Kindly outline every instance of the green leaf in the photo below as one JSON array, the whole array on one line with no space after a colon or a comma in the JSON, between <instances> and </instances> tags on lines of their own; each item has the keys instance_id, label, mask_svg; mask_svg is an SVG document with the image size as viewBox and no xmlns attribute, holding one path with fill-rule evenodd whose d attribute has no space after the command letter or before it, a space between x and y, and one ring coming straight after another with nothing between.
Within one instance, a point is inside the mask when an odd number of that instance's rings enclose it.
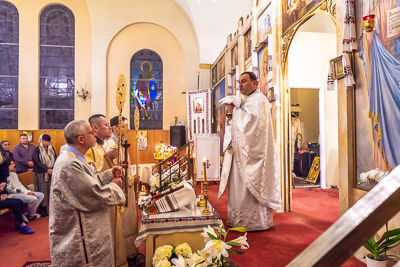
<instances>
[{"instance_id":1,"label":"green leaf","mask_svg":"<svg viewBox=\"0 0 400 267\"><path fill-rule=\"evenodd\" d=\"M366 242L364 245L365 248L372 253L375 251L373 247L368 243L370 242Z\"/></svg>"},{"instance_id":2,"label":"green leaf","mask_svg":"<svg viewBox=\"0 0 400 267\"><path fill-rule=\"evenodd\" d=\"M207 233L208 235L211 239L215 240L218 238L216 237L210 233L208 231Z\"/></svg>"},{"instance_id":3,"label":"green leaf","mask_svg":"<svg viewBox=\"0 0 400 267\"><path fill-rule=\"evenodd\" d=\"M381 239L385 239L389 238L393 236L400 235L400 228L397 228L386 232L383 234Z\"/></svg>"},{"instance_id":4,"label":"green leaf","mask_svg":"<svg viewBox=\"0 0 400 267\"><path fill-rule=\"evenodd\" d=\"M400 235L400 228L396 228L396 229L388 231L384 233L379 241L377 241L378 245L384 241L385 240L393 236Z\"/></svg>"},{"instance_id":5,"label":"green leaf","mask_svg":"<svg viewBox=\"0 0 400 267\"><path fill-rule=\"evenodd\" d=\"M390 246L394 244L399 241L400 241L400 235L399 235L395 236L396 237L390 239L387 241L382 243L379 247L379 249Z\"/></svg>"},{"instance_id":6,"label":"green leaf","mask_svg":"<svg viewBox=\"0 0 400 267\"><path fill-rule=\"evenodd\" d=\"M229 249L227 249L228 254L229 253L238 254L236 255L241 255L245 253L245 251L240 251Z\"/></svg>"},{"instance_id":7,"label":"green leaf","mask_svg":"<svg viewBox=\"0 0 400 267\"><path fill-rule=\"evenodd\" d=\"M373 235L367 242L369 242L372 247L375 245L375 240Z\"/></svg>"},{"instance_id":8,"label":"green leaf","mask_svg":"<svg viewBox=\"0 0 400 267\"><path fill-rule=\"evenodd\" d=\"M377 253L382 254L384 252L388 251L400 245L400 243L398 244L393 246L387 247L384 249L383 250L379 250L379 252Z\"/></svg>"},{"instance_id":9,"label":"green leaf","mask_svg":"<svg viewBox=\"0 0 400 267\"><path fill-rule=\"evenodd\" d=\"M232 246L236 246L234 247L241 245L235 242L230 241L228 242L224 242L227 244Z\"/></svg>"},{"instance_id":10,"label":"green leaf","mask_svg":"<svg viewBox=\"0 0 400 267\"><path fill-rule=\"evenodd\" d=\"M236 228L230 228L227 230L231 230L239 232L246 232L249 230L246 228L242 227L238 227Z\"/></svg>"}]
</instances>

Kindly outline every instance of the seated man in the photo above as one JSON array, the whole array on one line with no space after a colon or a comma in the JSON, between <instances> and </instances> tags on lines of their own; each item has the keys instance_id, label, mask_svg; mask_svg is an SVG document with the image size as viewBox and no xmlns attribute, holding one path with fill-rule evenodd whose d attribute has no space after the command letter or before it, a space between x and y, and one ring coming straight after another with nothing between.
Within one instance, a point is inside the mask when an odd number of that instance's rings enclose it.
<instances>
[{"instance_id":1,"label":"seated man","mask_svg":"<svg viewBox=\"0 0 400 267\"><path fill-rule=\"evenodd\" d=\"M22 200L26 204L28 205L27 212L28 210L28 220L34 220L41 217L41 215L36 213L37 209L39 205L42 201L44 197L44 194L40 192L33 192L25 188L19 180L17 175L15 172L15 164L13 160L10 160L9 171L9 176L7 179L7 186L6 188L9 194L7 198L18 199Z\"/></svg>"}]
</instances>

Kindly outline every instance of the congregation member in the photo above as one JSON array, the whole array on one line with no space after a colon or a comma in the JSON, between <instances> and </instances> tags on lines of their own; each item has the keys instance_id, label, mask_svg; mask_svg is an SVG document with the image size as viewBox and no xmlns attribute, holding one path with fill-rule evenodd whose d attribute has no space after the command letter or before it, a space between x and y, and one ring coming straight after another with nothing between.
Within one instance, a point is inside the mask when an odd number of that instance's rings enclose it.
<instances>
[{"instance_id":1,"label":"congregation member","mask_svg":"<svg viewBox=\"0 0 400 267\"><path fill-rule=\"evenodd\" d=\"M48 212L47 208L49 203L50 188L53 169L54 164L57 158L56 152L52 145L51 137L47 134L44 134L39 137L38 143L40 144L36 147L32 156L32 159L34 163L33 171L34 173L34 180L35 190L44 194L44 198L39 207L39 211L42 217L48 217Z\"/></svg>"},{"instance_id":2,"label":"congregation member","mask_svg":"<svg viewBox=\"0 0 400 267\"><path fill-rule=\"evenodd\" d=\"M222 196L228 183L228 216L227 225L234 227L244 227L252 231L267 229L273 225L273 209L281 209L280 187L278 177L275 145L269 103L267 99L261 92L257 91L257 76L252 72L245 72L240 76L239 85L240 92L246 96L245 101L236 96L227 96L219 101L226 106L228 117L223 148L225 153L218 197Z\"/></svg>"},{"instance_id":3,"label":"congregation member","mask_svg":"<svg viewBox=\"0 0 400 267\"><path fill-rule=\"evenodd\" d=\"M124 212L120 214L124 238L126 257L128 258L129 266L138 266L145 262L145 257L141 254L139 254L139 250L134 244L138 234L138 210L135 201L136 198L135 193L135 188L132 184L138 184L140 180L140 176L135 174L132 178L131 165L129 154L127 155L128 161L124 164L125 169L128 173L128 207L124 208ZM118 123L119 117L115 115L110 121L110 125L112 129L112 136L104 144L104 148L106 152L114 149L118 154ZM121 127L121 139L126 141L127 135L123 127ZM120 149L120 158L123 162L125 158L125 153L124 149ZM112 162L116 165L118 165L117 158ZM122 123L127 119L122 117Z\"/></svg>"},{"instance_id":4,"label":"congregation member","mask_svg":"<svg viewBox=\"0 0 400 267\"><path fill-rule=\"evenodd\" d=\"M14 159L13 158L13 154L10 150L10 142L7 140L2 140L1 143L3 145L4 155L6 160Z\"/></svg>"},{"instance_id":5,"label":"congregation member","mask_svg":"<svg viewBox=\"0 0 400 267\"><path fill-rule=\"evenodd\" d=\"M8 169L9 163L5 159L2 144L0 144L0 209L8 209L12 211L14 215L16 220L15 225L15 230L20 230L20 234L32 234L35 232L27 225L28 221L22 212L23 210L23 201L19 199L13 199L7 198L8 193L6 189L7 182L7 178L9 175L9 167Z\"/></svg>"},{"instance_id":6,"label":"congregation member","mask_svg":"<svg viewBox=\"0 0 400 267\"><path fill-rule=\"evenodd\" d=\"M29 144L28 135L26 134L21 134L20 137L20 144L17 145L13 150L13 156L15 161L17 174L27 172L28 170L33 168L34 164L32 160L32 154L33 154L36 147L32 144Z\"/></svg>"},{"instance_id":7,"label":"congregation member","mask_svg":"<svg viewBox=\"0 0 400 267\"><path fill-rule=\"evenodd\" d=\"M39 205L42 201L44 197L44 194L40 192L33 192L27 189L20 181L15 171L15 164L13 160L9 160L9 175L7 179L7 185L6 187L8 194L7 198L15 199L19 199L23 201L27 206L28 219L31 221L41 217L41 215L36 213L37 209Z\"/></svg>"},{"instance_id":8,"label":"congregation member","mask_svg":"<svg viewBox=\"0 0 400 267\"><path fill-rule=\"evenodd\" d=\"M96 144L94 133L88 122L84 120L75 120L67 124L64 130L64 136L69 147L55 161L50 197L49 236L52 266L115 266L114 259L114 247L109 214L109 207L125 203L125 197L121 187L122 183L121 179L122 167L114 167L101 173L97 173L86 163L85 152Z\"/></svg>"},{"instance_id":9,"label":"congregation member","mask_svg":"<svg viewBox=\"0 0 400 267\"><path fill-rule=\"evenodd\" d=\"M111 137L112 133L112 130L109 123L104 115L98 114L92 115L89 119L89 123L92 128L96 139L95 146L90 148L85 155L88 164L92 165L95 169L97 173L103 172L113 167L114 166L113 161L117 156L117 153L114 149L106 153L103 146L106 139ZM116 239L116 267L124 266L128 267L127 261L125 244L120 213L115 210L118 207L111 207L109 210L111 220L112 230L114 231L113 235Z\"/></svg>"}]
</instances>

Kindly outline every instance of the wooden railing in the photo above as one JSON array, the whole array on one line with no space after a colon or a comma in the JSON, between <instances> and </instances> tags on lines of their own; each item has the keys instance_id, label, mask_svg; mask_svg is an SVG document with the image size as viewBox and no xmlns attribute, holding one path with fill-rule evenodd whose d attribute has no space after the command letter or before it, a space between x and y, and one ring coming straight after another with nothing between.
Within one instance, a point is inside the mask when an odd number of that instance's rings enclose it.
<instances>
[{"instance_id":1,"label":"wooden railing","mask_svg":"<svg viewBox=\"0 0 400 267\"><path fill-rule=\"evenodd\" d=\"M292 267L299 266L339 266L343 263L350 257L389 220L400 211L400 168L398 167L372 189L316 240L291 262L288 266ZM400 264L395 265L400 267Z\"/></svg>"},{"instance_id":2,"label":"wooden railing","mask_svg":"<svg viewBox=\"0 0 400 267\"><path fill-rule=\"evenodd\" d=\"M156 191L161 192L167 189L169 184L177 181L174 181L173 177L176 173L179 181L185 180L189 180L192 176L191 171L192 173L192 168L190 168L190 163L191 161L190 156L193 149L193 142L188 142L183 146L178 148L178 150L152 168L152 175L159 174L160 184L160 188Z\"/></svg>"}]
</instances>

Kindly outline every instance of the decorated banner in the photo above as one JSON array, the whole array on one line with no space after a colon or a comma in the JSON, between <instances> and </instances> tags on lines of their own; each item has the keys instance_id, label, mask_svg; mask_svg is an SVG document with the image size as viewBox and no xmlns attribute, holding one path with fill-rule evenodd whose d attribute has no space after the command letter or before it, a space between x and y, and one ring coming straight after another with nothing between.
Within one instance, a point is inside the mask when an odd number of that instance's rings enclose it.
<instances>
[{"instance_id":1,"label":"decorated banner","mask_svg":"<svg viewBox=\"0 0 400 267\"><path fill-rule=\"evenodd\" d=\"M189 91L186 93L187 107L187 116L188 120L187 135L189 141L193 141L195 134L200 134L211 133L211 89L203 89L201 90Z\"/></svg>"},{"instance_id":2,"label":"decorated banner","mask_svg":"<svg viewBox=\"0 0 400 267\"><path fill-rule=\"evenodd\" d=\"M199 181L201 180L201 172L203 168L203 160L204 158L206 163L207 179L209 181L220 181L220 137L216 134L197 134L195 140L195 155L196 153L195 162L195 172L197 173L196 180Z\"/></svg>"}]
</instances>

